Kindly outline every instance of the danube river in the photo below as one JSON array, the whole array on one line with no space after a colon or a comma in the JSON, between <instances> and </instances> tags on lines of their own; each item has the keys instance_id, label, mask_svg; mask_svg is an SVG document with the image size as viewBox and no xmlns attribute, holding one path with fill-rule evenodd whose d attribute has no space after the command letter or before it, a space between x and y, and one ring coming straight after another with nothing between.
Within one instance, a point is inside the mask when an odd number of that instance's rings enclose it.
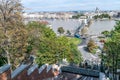
<instances>
[{"instance_id":1,"label":"danube river","mask_svg":"<svg viewBox=\"0 0 120 80\"><path fill-rule=\"evenodd\" d=\"M110 30L114 29L114 27L116 23L116 21L112 20L105 20L103 21L93 21L93 22L89 28L88 33L89 34L94 35L98 35L102 33L100 32L107 30L108 31L112 31Z\"/></svg>"},{"instance_id":2,"label":"danube river","mask_svg":"<svg viewBox=\"0 0 120 80\"><path fill-rule=\"evenodd\" d=\"M115 23L117 23L113 20L107 20L103 21L93 21L89 28L88 33L89 34L93 35L91 34L95 35L99 34L103 31L108 30L109 31L113 29L114 29ZM62 27L66 30L64 31L69 30L72 32L74 32L77 28L79 25L80 27L81 21L77 20L55 20L51 21L53 20L48 20L48 21L52 26L53 29L56 34L57 32L58 27Z\"/></svg>"},{"instance_id":3,"label":"danube river","mask_svg":"<svg viewBox=\"0 0 120 80\"><path fill-rule=\"evenodd\" d=\"M59 27L63 27L66 32L68 30L72 33L74 33L77 28L81 25L82 20L71 19L65 20L35 20L29 19L31 20L26 20L25 23L27 23L29 21L46 21L51 25L54 32L57 33L58 33L57 30ZM114 26L116 22L113 20L106 20L102 21L98 20L99 21L93 21L89 28L88 33L89 34L93 35L92 34L94 35L99 34L103 31L108 30L109 31L115 28L114 27Z\"/></svg>"},{"instance_id":4,"label":"danube river","mask_svg":"<svg viewBox=\"0 0 120 80\"><path fill-rule=\"evenodd\" d=\"M52 25L52 29L53 29L55 33L57 33L57 29L60 27L63 27L66 32L68 30L73 33L77 28L78 27L81 25L81 21L73 19L68 19L70 20L46 20Z\"/></svg>"}]
</instances>

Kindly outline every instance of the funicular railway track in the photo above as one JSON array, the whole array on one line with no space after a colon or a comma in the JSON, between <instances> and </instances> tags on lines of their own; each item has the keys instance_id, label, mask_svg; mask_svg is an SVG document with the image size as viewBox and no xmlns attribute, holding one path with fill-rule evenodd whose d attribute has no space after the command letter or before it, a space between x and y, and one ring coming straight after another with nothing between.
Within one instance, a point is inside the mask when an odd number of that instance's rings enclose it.
<instances>
[{"instance_id":1,"label":"funicular railway track","mask_svg":"<svg viewBox=\"0 0 120 80\"><path fill-rule=\"evenodd\" d=\"M100 80L98 78L90 77L86 76L82 76L78 79L76 80Z\"/></svg>"}]
</instances>

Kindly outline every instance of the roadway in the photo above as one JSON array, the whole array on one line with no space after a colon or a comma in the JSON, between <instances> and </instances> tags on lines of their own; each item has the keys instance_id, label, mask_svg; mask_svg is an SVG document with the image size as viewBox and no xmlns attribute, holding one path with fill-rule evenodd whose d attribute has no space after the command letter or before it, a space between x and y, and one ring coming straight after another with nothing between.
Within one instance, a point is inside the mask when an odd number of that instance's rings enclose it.
<instances>
[{"instance_id":1,"label":"roadway","mask_svg":"<svg viewBox=\"0 0 120 80\"><path fill-rule=\"evenodd\" d=\"M84 60L92 60L92 59L97 57L94 57L90 54L92 53L87 52L85 49L86 45L87 47L86 43L88 39L86 38L87 39L82 39L81 37L82 41L78 46L78 48L80 51ZM83 22L76 30L74 34L74 35L79 34L80 29L84 27L85 25Z\"/></svg>"},{"instance_id":2,"label":"roadway","mask_svg":"<svg viewBox=\"0 0 120 80\"><path fill-rule=\"evenodd\" d=\"M84 60L88 60L91 61L95 60L98 61L99 59L99 57L91 53L86 50L87 44L88 39L89 40L87 37L86 39L82 39L82 42L78 45L78 49L81 53Z\"/></svg>"}]
</instances>

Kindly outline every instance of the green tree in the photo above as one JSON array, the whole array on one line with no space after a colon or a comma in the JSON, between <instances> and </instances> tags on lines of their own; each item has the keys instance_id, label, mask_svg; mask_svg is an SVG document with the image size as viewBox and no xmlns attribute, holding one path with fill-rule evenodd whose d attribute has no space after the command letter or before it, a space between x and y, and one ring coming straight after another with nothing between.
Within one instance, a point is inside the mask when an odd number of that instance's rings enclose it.
<instances>
[{"instance_id":1,"label":"green tree","mask_svg":"<svg viewBox=\"0 0 120 80\"><path fill-rule=\"evenodd\" d=\"M89 28L85 26L85 27L81 29L81 34L84 35L87 33L88 29Z\"/></svg>"},{"instance_id":2,"label":"green tree","mask_svg":"<svg viewBox=\"0 0 120 80\"><path fill-rule=\"evenodd\" d=\"M34 54L35 56L35 52L36 54L39 47L41 39L46 35L44 35L42 34L46 31L44 30L43 32L43 28L46 26L38 22L32 21L34 22L29 22L26 26L26 30L29 31L28 38L28 44L27 49L27 53Z\"/></svg>"},{"instance_id":3,"label":"green tree","mask_svg":"<svg viewBox=\"0 0 120 80\"><path fill-rule=\"evenodd\" d=\"M71 17L74 19L78 19L82 16L86 16L83 14L78 14Z\"/></svg>"},{"instance_id":4,"label":"green tree","mask_svg":"<svg viewBox=\"0 0 120 80\"><path fill-rule=\"evenodd\" d=\"M107 37L111 34L110 33L109 31L104 31L100 34L102 34L106 37Z\"/></svg>"},{"instance_id":5,"label":"green tree","mask_svg":"<svg viewBox=\"0 0 120 80\"><path fill-rule=\"evenodd\" d=\"M72 62L76 64L80 64L78 63L82 62L82 56L80 52L78 51L77 47L78 46L72 43L70 44L71 50L71 57L70 62Z\"/></svg>"},{"instance_id":6,"label":"green tree","mask_svg":"<svg viewBox=\"0 0 120 80\"><path fill-rule=\"evenodd\" d=\"M100 15L96 15L95 14L94 19L99 19L100 18L101 19L106 18L111 19L111 16L108 14L102 14Z\"/></svg>"},{"instance_id":7,"label":"green tree","mask_svg":"<svg viewBox=\"0 0 120 80\"><path fill-rule=\"evenodd\" d=\"M27 24L27 30L28 30L30 34L29 35L29 40L28 38L29 42L28 51L30 53L37 53L33 55L36 55L36 62L40 65L46 64L47 63L51 64L56 62L57 58L55 56L57 49L56 50L57 42L56 43L57 39L56 35L53 31L53 30L48 27L47 26L42 24L38 22L31 22Z\"/></svg>"},{"instance_id":8,"label":"green tree","mask_svg":"<svg viewBox=\"0 0 120 80\"><path fill-rule=\"evenodd\" d=\"M68 29L66 34L71 35L71 33Z\"/></svg>"},{"instance_id":9,"label":"green tree","mask_svg":"<svg viewBox=\"0 0 120 80\"><path fill-rule=\"evenodd\" d=\"M31 22L29 23L28 23L27 27L26 25L28 32L29 30L28 46L27 51L28 49L28 53L29 53L33 52L37 54L33 54L36 55L36 63L40 64L38 65L40 66L47 63L50 64L52 64L57 63L61 61L65 58L69 61L68 62L80 63L80 62L82 59L80 53L77 49L77 45L72 42L67 37L63 36L61 36L57 37L53 30L46 26L47 25L42 25L41 23L37 22Z\"/></svg>"},{"instance_id":10,"label":"green tree","mask_svg":"<svg viewBox=\"0 0 120 80\"><path fill-rule=\"evenodd\" d=\"M58 31L60 35L64 33L65 32L63 28L64 27L59 27L57 31Z\"/></svg>"},{"instance_id":11,"label":"green tree","mask_svg":"<svg viewBox=\"0 0 120 80\"><path fill-rule=\"evenodd\" d=\"M120 33L120 21L117 21L115 26L115 30L112 30L118 32Z\"/></svg>"},{"instance_id":12,"label":"green tree","mask_svg":"<svg viewBox=\"0 0 120 80\"><path fill-rule=\"evenodd\" d=\"M70 39L64 36L58 38L58 44L57 42L58 46L57 50L58 48L57 52L58 50L60 55L59 57L59 60L62 60L66 58L68 62L73 62L71 63L79 64L82 60L81 54L78 50L77 48L78 44L76 44L76 43L71 40L73 39Z\"/></svg>"},{"instance_id":13,"label":"green tree","mask_svg":"<svg viewBox=\"0 0 120 80\"><path fill-rule=\"evenodd\" d=\"M95 14L94 19L98 19L99 17L100 16L96 15Z\"/></svg>"},{"instance_id":14,"label":"green tree","mask_svg":"<svg viewBox=\"0 0 120 80\"><path fill-rule=\"evenodd\" d=\"M108 38L107 39L104 45L103 51L104 49L105 54L103 59L106 65L107 66L113 70L110 70L114 73L112 74L116 73L117 69L119 69L120 67L119 63L120 65L120 55L119 51L120 45L120 36L119 38L120 34L120 31L119 33L120 27L120 22L117 22L115 27L116 28L109 33L112 35ZM115 77L115 75L112 76Z\"/></svg>"},{"instance_id":15,"label":"green tree","mask_svg":"<svg viewBox=\"0 0 120 80\"><path fill-rule=\"evenodd\" d=\"M98 48L97 44L93 41L95 40L90 39L87 45L88 50L92 53L95 53L97 48Z\"/></svg>"},{"instance_id":16,"label":"green tree","mask_svg":"<svg viewBox=\"0 0 120 80\"><path fill-rule=\"evenodd\" d=\"M120 54L119 51L120 45L119 47L120 43L117 43L113 41L109 41L105 43L105 51L106 55L104 55L104 59L103 57L104 62L106 65L105 66L109 67L109 70L111 67L113 74L117 72L117 70L119 67L120 60L119 62L120 58ZM114 80L115 78L114 77L116 76L113 75Z\"/></svg>"}]
</instances>

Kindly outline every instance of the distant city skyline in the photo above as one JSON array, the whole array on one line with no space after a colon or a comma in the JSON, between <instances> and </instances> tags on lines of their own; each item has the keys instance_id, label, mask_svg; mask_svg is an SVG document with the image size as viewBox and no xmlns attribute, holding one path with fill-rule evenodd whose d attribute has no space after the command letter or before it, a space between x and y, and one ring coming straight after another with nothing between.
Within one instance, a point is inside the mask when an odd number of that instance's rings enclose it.
<instances>
[{"instance_id":1,"label":"distant city skyline","mask_svg":"<svg viewBox=\"0 0 120 80\"><path fill-rule=\"evenodd\" d=\"M101 10L120 10L120 0L22 0L22 3L24 7L28 9L28 10L25 11L32 12L49 11L69 11L84 10L95 10L96 6L97 7Z\"/></svg>"}]
</instances>

